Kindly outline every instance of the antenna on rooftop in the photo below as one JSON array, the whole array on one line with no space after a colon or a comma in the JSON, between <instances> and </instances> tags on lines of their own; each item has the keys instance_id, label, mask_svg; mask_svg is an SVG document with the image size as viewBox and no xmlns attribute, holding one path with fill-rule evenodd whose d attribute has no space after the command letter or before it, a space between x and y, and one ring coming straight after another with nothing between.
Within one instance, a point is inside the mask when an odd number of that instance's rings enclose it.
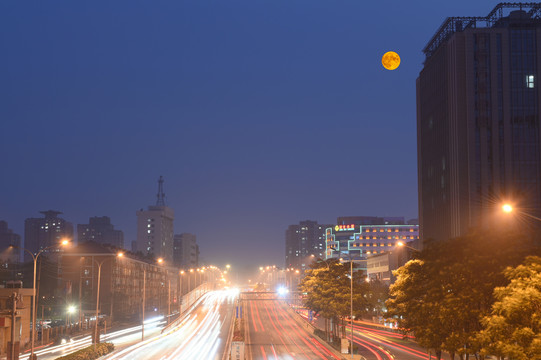
<instances>
[{"instance_id":1,"label":"antenna on rooftop","mask_svg":"<svg viewBox=\"0 0 541 360\"><path fill-rule=\"evenodd\" d=\"M164 181L163 176L160 176L159 180L158 181L159 186L158 187L157 200L156 205L159 206L165 206L165 195L163 191L163 183Z\"/></svg>"}]
</instances>

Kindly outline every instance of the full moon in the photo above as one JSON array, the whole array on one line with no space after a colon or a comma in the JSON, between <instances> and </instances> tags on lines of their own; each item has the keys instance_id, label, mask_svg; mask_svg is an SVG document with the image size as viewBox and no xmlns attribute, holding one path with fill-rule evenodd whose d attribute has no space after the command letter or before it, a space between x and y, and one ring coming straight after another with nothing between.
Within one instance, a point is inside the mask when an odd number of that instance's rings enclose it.
<instances>
[{"instance_id":1,"label":"full moon","mask_svg":"<svg viewBox=\"0 0 541 360\"><path fill-rule=\"evenodd\" d=\"M399 67L400 63L400 58L399 56L396 52L390 51L384 54L382 58L382 65L388 70L394 70Z\"/></svg>"}]
</instances>

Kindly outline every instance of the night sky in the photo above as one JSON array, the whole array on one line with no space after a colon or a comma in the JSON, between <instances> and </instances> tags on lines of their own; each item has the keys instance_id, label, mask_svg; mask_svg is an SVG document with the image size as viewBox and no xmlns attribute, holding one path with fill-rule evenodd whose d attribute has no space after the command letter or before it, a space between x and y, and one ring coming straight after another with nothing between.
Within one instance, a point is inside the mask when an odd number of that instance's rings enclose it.
<instances>
[{"instance_id":1,"label":"night sky","mask_svg":"<svg viewBox=\"0 0 541 360\"><path fill-rule=\"evenodd\" d=\"M216 264L283 265L286 226L308 219L333 224L338 216L400 216L417 219L416 109L414 84L424 61L422 49L447 16L486 16L498 2L462 0L447 1L433 0L390 1L330 0L52 1L0 1L0 218L23 237L25 217L41 217L40 210L61 210L64 218L74 224L87 223L90 216L109 216L116 228L124 231L127 246L136 236L136 210L155 204L158 178L163 174L167 204L175 210L175 233L190 232L197 235L202 260ZM396 71L386 71L381 64L381 56L390 49L399 53L403 62Z\"/></svg>"}]
</instances>

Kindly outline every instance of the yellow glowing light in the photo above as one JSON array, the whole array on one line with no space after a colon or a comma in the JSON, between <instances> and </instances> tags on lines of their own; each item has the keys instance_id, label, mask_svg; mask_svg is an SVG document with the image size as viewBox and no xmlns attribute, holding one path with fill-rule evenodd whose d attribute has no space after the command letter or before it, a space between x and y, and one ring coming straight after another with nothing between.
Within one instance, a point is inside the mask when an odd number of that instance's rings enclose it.
<instances>
[{"instance_id":1,"label":"yellow glowing light","mask_svg":"<svg viewBox=\"0 0 541 360\"><path fill-rule=\"evenodd\" d=\"M405 245L402 241L398 241L400 242L397 242L397 246L400 246L401 247Z\"/></svg>"},{"instance_id":2,"label":"yellow glowing light","mask_svg":"<svg viewBox=\"0 0 541 360\"><path fill-rule=\"evenodd\" d=\"M513 207L509 204L505 204L502 206L502 210L507 213L509 213L513 211Z\"/></svg>"},{"instance_id":3,"label":"yellow glowing light","mask_svg":"<svg viewBox=\"0 0 541 360\"><path fill-rule=\"evenodd\" d=\"M116 255L119 257L123 257L124 255L124 253L120 252Z\"/></svg>"},{"instance_id":4,"label":"yellow glowing light","mask_svg":"<svg viewBox=\"0 0 541 360\"><path fill-rule=\"evenodd\" d=\"M65 240L67 239L61 241L61 245L65 246L69 244L69 240Z\"/></svg>"},{"instance_id":5,"label":"yellow glowing light","mask_svg":"<svg viewBox=\"0 0 541 360\"><path fill-rule=\"evenodd\" d=\"M400 64L401 61L399 56L396 52L390 51L384 54L382 58L382 66L388 70L394 70L398 68Z\"/></svg>"},{"instance_id":6,"label":"yellow glowing light","mask_svg":"<svg viewBox=\"0 0 541 360\"><path fill-rule=\"evenodd\" d=\"M163 263L164 259L163 261L163 258L158 258L157 261L159 263Z\"/></svg>"}]
</instances>

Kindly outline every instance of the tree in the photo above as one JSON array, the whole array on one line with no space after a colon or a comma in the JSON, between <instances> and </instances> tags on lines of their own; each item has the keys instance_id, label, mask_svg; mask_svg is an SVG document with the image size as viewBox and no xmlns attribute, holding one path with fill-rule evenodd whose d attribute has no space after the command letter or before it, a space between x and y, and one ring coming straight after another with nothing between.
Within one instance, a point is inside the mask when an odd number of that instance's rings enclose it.
<instances>
[{"instance_id":1,"label":"tree","mask_svg":"<svg viewBox=\"0 0 541 360\"><path fill-rule=\"evenodd\" d=\"M300 291L306 294L304 301L305 306L326 319L331 319L336 325L340 319L343 324L345 318L350 316L350 299L351 295L350 270L350 263L341 263L337 260L323 261L319 260L313 262L299 286ZM363 279L362 273L357 271L353 273L353 304L354 316L360 316L365 313L370 309L368 298L368 285ZM335 327L333 335L338 336Z\"/></svg>"},{"instance_id":2,"label":"tree","mask_svg":"<svg viewBox=\"0 0 541 360\"><path fill-rule=\"evenodd\" d=\"M478 354L482 345L477 334L482 330L481 319L490 313L491 307L494 302L493 291L495 287L505 285L507 281L502 272L506 266L515 266L521 262L528 253L539 251L534 245L531 238L518 234L487 232L479 232L449 240L426 243L423 251L417 254L418 259L411 262L395 272L397 280L390 290L391 297L387 304L390 316L398 317L398 321L404 332L413 331L418 342L427 349L433 349L437 355L443 351L448 351L453 359L456 353L462 358L468 359L469 354Z\"/></svg>"},{"instance_id":3,"label":"tree","mask_svg":"<svg viewBox=\"0 0 541 360\"><path fill-rule=\"evenodd\" d=\"M541 257L527 257L524 263L514 268L510 267L506 269L504 273L509 282L507 286L495 288L494 295L497 301L493 304L491 314L483 318L482 322L486 328L479 335L479 339L484 345L482 350L483 354L492 354L500 356L507 356L513 359L522 360L541 360Z\"/></svg>"}]
</instances>

